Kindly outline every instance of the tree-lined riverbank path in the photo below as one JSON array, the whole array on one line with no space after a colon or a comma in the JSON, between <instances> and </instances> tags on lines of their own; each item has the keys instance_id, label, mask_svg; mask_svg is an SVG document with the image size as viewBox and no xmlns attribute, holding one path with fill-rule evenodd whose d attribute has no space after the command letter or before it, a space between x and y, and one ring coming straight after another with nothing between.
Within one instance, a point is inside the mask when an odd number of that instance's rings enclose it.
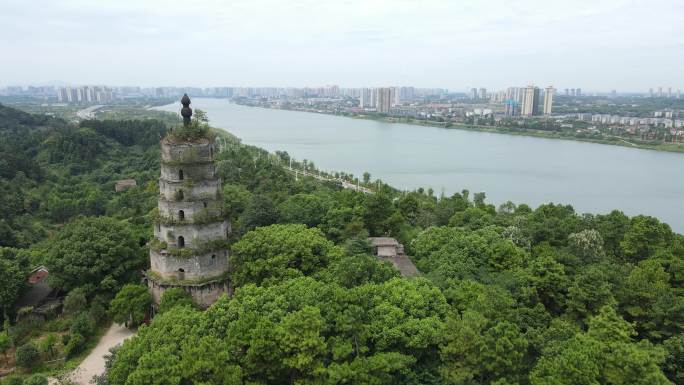
<instances>
[{"instance_id":1,"label":"tree-lined riverbank path","mask_svg":"<svg viewBox=\"0 0 684 385\"><path fill-rule=\"evenodd\" d=\"M302 176L312 177L318 180L326 182L330 182L338 184L344 188L362 192L366 194L374 194L374 191L366 187L355 184L340 178L336 178L328 176L322 174L314 173L308 171L296 169L288 166L284 166L284 169L290 172L295 174L295 177Z\"/></svg>"}]
</instances>

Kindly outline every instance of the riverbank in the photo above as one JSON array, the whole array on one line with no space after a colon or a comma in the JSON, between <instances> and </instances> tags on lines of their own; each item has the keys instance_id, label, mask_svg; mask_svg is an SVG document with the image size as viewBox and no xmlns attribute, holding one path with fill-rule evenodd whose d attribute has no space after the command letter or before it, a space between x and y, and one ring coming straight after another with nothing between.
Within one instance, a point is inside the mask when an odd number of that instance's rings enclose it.
<instances>
[{"instance_id":1,"label":"riverbank","mask_svg":"<svg viewBox=\"0 0 684 385\"><path fill-rule=\"evenodd\" d=\"M304 112L366 120L381 121L391 123L414 125L482 132L553 139L567 140L633 148L667 152L684 153L684 143L668 143L636 140L629 138L600 136L602 137L589 137L565 134L561 132L524 129L510 129L494 126L460 124L456 124L448 122L440 122L409 118L400 118L376 115L358 114L339 114L316 111L292 109L279 109L286 111L291 111ZM271 109L270 107L236 103L241 106Z\"/></svg>"},{"instance_id":2,"label":"riverbank","mask_svg":"<svg viewBox=\"0 0 684 385\"><path fill-rule=\"evenodd\" d=\"M630 141L622 137L598 138L569 136L560 134L556 132L552 132L537 130L529 130L517 131L504 129L488 126L455 125L447 128L450 129L459 129L471 131L485 132L521 136L526 136L553 139L576 141L617 146L650 150L668 152L684 153L684 144L668 143L654 143L639 141Z\"/></svg>"}]
</instances>

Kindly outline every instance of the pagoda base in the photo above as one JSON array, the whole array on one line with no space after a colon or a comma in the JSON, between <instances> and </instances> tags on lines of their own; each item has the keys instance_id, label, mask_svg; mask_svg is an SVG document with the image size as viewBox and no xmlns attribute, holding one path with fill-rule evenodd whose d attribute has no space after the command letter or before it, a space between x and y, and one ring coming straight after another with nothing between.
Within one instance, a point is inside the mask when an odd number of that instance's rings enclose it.
<instances>
[{"instance_id":1,"label":"pagoda base","mask_svg":"<svg viewBox=\"0 0 684 385\"><path fill-rule=\"evenodd\" d=\"M154 302L155 306L159 305L164 291L171 288L180 288L186 291L197 305L202 308L207 308L215 302L224 294L232 296L232 286L228 277L220 277L215 280L201 283L194 283L168 282L152 277L151 274L146 274L146 281Z\"/></svg>"}]
</instances>

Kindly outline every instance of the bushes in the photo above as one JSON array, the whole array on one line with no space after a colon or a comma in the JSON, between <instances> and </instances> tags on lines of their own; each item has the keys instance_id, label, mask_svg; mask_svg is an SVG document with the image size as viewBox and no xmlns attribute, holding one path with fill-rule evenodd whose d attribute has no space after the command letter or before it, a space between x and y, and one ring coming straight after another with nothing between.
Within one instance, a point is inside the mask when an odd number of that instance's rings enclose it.
<instances>
[{"instance_id":1,"label":"bushes","mask_svg":"<svg viewBox=\"0 0 684 385\"><path fill-rule=\"evenodd\" d=\"M98 325L102 323L107 317L106 311L104 307L99 303L93 303L90 308L88 312L88 317L90 321L93 325Z\"/></svg>"},{"instance_id":2,"label":"bushes","mask_svg":"<svg viewBox=\"0 0 684 385\"><path fill-rule=\"evenodd\" d=\"M0 354L4 355L11 346L11 340L8 333L6 331L2 331L1 333L0 331Z\"/></svg>"},{"instance_id":3,"label":"bushes","mask_svg":"<svg viewBox=\"0 0 684 385\"><path fill-rule=\"evenodd\" d=\"M72 335L79 334L85 337L91 336L94 330L94 326L86 313L84 312L75 317L73 321L71 326L70 331Z\"/></svg>"},{"instance_id":4,"label":"bushes","mask_svg":"<svg viewBox=\"0 0 684 385\"><path fill-rule=\"evenodd\" d=\"M15 355L17 365L24 368L29 368L33 366L38 362L39 358L39 353L35 345L31 343L27 343L19 347L16 352Z\"/></svg>"},{"instance_id":5,"label":"bushes","mask_svg":"<svg viewBox=\"0 0 684 385\"><path fill-rule=\"evenodd\" d=\"M77 353L82 349L85 344L86 340L84 336L80 334L76 333L77 334L73 334L69 337L64 349L67 357L70 357Z\"/></svg>"},{"instance_id":6,"label":"bushes","mask_svg":"<svg viewBox=\"0 0 684 385\"><path fill-rule=\"evenodd\" d=\"M82 288L77 288L69 292L64 301L64 312L68 314L74 314L84 310L87 306L87 301L85 292Z\"/></svg>"},{"instance_id":7,"label":"bushes","mask_svg":"<svg viewBox=\"0 0 684 385\"><path fill-rule=\"evenodd\" d=\"M46 336L43 340L41 340L39 345L41 353L45 354L50 359L55 353L55 346L57 342L57 335L52 333Z\"/></svg>"},{"instance_id":8,"label":"bushes","mask_svg":"<svg viewBox=\"0 0 684 385\"><path fill-rule=\"evenodd\" d=\"M35 374L23 380L22 385L47 385L48 383L48 379L44 376L39 374Z\"/></svg>"},{"instance_id":9,"label":"bushes","mask_svg":"<svg viewBox=\"0 0 684 385\"><path fill-rule=\"evenodd\" d=\"M0 383L3 385L23 385L23 381L20 377L14 376L10 377L8 377L2 382Z\"/></svg>"}]
</instances>

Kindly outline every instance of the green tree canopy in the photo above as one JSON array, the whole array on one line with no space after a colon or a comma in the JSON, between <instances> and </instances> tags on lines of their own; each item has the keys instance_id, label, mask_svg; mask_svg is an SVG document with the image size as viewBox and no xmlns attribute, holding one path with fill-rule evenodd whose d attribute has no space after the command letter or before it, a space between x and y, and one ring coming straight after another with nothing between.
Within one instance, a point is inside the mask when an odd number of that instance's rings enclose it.
<instances>
[{"instance_id":1,"label":"green tree canopy","mask_svg":"<svg viewBox=\"0 0 684 385\"><path fill-rule=\"evenodd\" d=\"M250 284L237 289L233 298L224 297L205 312L195 311L188 307L180 307L157 316L149 327L142 327L137 337L126 342L118 352L109 376L110 384L147 383L144 379L155 378L158 383L182 384L203 381L223 381L228 384L251 383L272 384L295 383L326 383L345 384L356 380L371 384L400 383L408 377L414 377L424 368L434 363L447 306L439 290L423 279L407 280L396 278L381 284L369 284L347 289L304 276L267 287Z\"/></svg>"},{"instance_id":2,"label":"green tree canopy","mask_svg":"<svg viewBox=\"0 0 684 385\"><path fill-rule=\"evenodd\" d=\"M166 289L162 295L161 300L159 306L159 313L163 313L168 311L172 309L177 306L185 306L194 307L195 305L192 298L188 292L181 288L170 288Z\"/></svg>"},{"instance_id":3,"label":"green tree canopy","mask_svg":"<svg viewBox=\"0 0 684 385\"><path fill-rule=\"evenodd\" d=\"M16 261L0 258L0 282L3 282L0 286L0 310L5 317L6 317L11 310L22 289L26 286L26 276L27 272Z\"/></svg>"},{"instance_id":4,"label":"green tree canopy","mask_svg":"<svg viewBox=\"0 0 684 385\"><path fill-rule=\"evenodd\" d=\"M341 250L335 247L333 243L327 240L319 229L306 227L300 224L276 225L259 228L247 233L232 248L234 270L232 274L233 282L239 286L249 283L255 283L259 284L268 279L275 280L311 274L326 267L330 262L341 255Z\"/></svg>"},{"instance_id":5,"label":"green tree canopy","mask_svg":"<svg viewBox=\"0 0 684 385\"><path fill-rule=\"evenodd\" d=\"M147 287L139 285L128 284L123 286L121 290L117 293L115 298L111 302L109 312L113 320L118 323L134 327L141 324L149 312L152 304L152 299Z\"/></svg>"},{"instance_id":6,"label":"green tree canopy","mask_svg":"<svg viewBox=\"0 0 684 385\"><path fill-rule=\"evenodd\" d=\"M45 262L50 271L49 280L54 287L67 291L77 288L83 288L87 293L115 291L125 283L132 279L136 269L142 266L144 260L142 250L137 243L128 227L119 221L108 217L83 217L70 222L54 235L46 245L45 250Z\"/></svg>"}]
</instances>

